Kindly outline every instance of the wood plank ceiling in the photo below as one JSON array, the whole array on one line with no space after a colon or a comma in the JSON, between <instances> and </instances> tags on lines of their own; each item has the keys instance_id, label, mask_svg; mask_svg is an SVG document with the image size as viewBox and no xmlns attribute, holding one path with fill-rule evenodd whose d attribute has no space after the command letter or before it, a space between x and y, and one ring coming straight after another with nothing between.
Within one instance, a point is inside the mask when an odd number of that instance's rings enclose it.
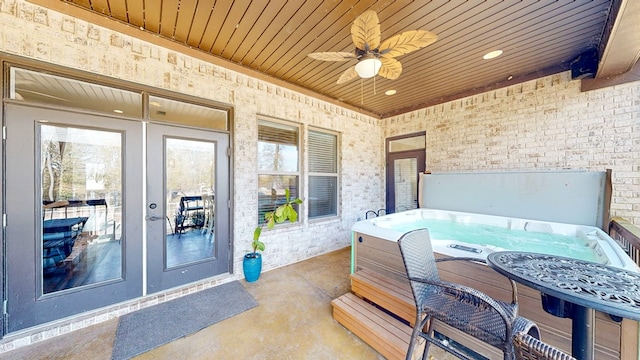
<instances>
[{"instance_id":1,"label":"wood plank ceiling","mask_svg":"<svg viewBox=\"0 0 640 360\"><path fill-rule=\"evenodd\" d=\"M586 50L592 48L603 50L611 26L610 14L615 15L617 1L597 0L554 1L550 0L532 1L509 0L501 1L449 1L303 0L292 1L246 0L68 0L62 2L76 6L75 14L88 12L108 18L114 25L135 27L140 34L157 35L190 48L249 70L280 79L294 88L303 88L378 117L387 117L459 97L569 69L572 62ZM434 44L397 58L404 68L398 80L388 80L378 76L373 79L356 79L341 85L335 84L342 73L355 63L312 60L307 54L315 52L351 52L355 51L350 32L351 25L357 16L370 8L378 13L383 40L404 31L416 29L430 30L440 38ZM483 55L494 50L503 50L503 55L491 60L483 60ZM394 96L385 95L386 90L397 90ZM46 6L46 1L33 1Z\"/></svg>"}]
</instances>

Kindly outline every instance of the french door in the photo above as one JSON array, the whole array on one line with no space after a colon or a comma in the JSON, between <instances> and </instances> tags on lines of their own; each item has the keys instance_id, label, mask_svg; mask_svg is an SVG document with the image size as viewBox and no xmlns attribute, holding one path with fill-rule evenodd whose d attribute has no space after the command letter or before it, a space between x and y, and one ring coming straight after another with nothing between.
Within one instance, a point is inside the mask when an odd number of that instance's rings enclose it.
<instances>
[{"instance_id":1,"label":"french door","mask_svg":"<svg viewBox=\"0 0 640 360\"><path fill-rule=\"evenodd\" d=\"M6 275L5 280L7 302L6 325L8 333L171 288L230 271L229 250L230 243L228 134L91 115L12 104L5 106L6 133L5 156Z\"/></svg>"},{"instance_id":2,"label":"french door","mask_svg":"<svg viewBox=\"0 0 640 360\"><path fill-rule=\"evenodd\" d=\"M230 245L229 222L229 160L228 151L229 143L228 134L166 125L148 124L147 131L147 202L146 206L147 234L147 292L152 293L230 271L229 250Z\"/></svg>"},{"instance_id":3,"label":"french door","mask_svg":"<svg viewBox=\"0 0 640 360\"><path fill-rule=\"evenodd\" d=\"M142 172L139 166L142 162L142 123L136 122L9 104L5 108L7 134L5 159L6 199L6 261L7 329L11 332L129 299L142 295L142 213L142 192L134 190L142 188Z\"/></svg>"}]
</instances>

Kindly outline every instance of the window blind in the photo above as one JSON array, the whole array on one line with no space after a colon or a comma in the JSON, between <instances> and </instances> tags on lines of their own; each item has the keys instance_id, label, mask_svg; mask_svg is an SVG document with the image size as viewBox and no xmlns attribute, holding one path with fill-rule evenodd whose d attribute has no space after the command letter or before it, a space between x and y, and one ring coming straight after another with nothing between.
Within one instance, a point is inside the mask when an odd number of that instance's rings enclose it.
<instances>
[{"instance_id":1,"label":"window blind","mask_svg":"<svg viewBox=\"0 0 640 360\"><path fill-rule=\"evenodd\" d=\"M320 131L310 130L308 136L308 152L309 184L308 193L309 219L328 216L336 216L338 213L338 176L337 172L338 166L337 162L338 156L337 135Z\"/></svg>"},{"instance_id":2,"label":"window blind","mask_svg":"<svg viewBox=\"0 0 640 360\"><path fill-rule=\"evenodd\" d=\"M258 222L263 223L265 212L274 211L276 207L285 202L285 189L289 189L292 198L299 197L299 127L273 122L259 121L258 128Z\"/></svg>"}]
</instances>

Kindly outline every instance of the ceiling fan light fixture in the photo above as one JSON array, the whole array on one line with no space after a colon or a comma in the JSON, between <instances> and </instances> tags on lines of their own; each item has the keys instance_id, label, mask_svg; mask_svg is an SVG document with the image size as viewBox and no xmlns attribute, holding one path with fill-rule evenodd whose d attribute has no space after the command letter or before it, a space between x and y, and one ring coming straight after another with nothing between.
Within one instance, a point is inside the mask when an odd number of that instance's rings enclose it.
<instances>
[{"instance_id":1,"label":"ceiling fan light fixture","mask_svg":"<svg viewBox=\"0 0 640 360\"><path fill-rule=\"evenodd\" d=\"M378 59L374 57L370 57L362 60L358 62L355 67L355 70L361 78L369 78L373 77L377 75L383 63Z\"/></svg>"}]
</instances>

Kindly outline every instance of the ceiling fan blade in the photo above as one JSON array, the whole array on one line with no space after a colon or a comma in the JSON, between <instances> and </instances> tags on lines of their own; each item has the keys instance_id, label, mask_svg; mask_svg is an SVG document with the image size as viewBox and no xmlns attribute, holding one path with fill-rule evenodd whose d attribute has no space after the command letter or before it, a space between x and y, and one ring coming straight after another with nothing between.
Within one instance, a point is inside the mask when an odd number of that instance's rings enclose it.
<instances>
[{"instance_id":1,"label":"ceiling fan blade","mask_svg":"<svg viewBox=\"0 0 640 360\"><path fill-rule=\"evenodd\" d=\"M340 77L337 82L337 84L342 84L347 82L353 79L354 78L358 77L358 74L355 69L355 66L352 66L344 72L343 73Z\"/></svg>"},{"instance_id":2,"label":"ceiling fan blade","mask_svg":"<svg viewBox=\"0 0 640 360\"><path fill-rule=\"evenodd\" d=\"M359 49L367 51L375 49L380 45L381 35L379 20L376 12L372 10L367 10L355 19L351 29L352 39L355 46Z\"/></svg>"},{"instance_id":3,"label":"ceiling fan blade","mask_svg":"<svg viewBox=\"0 0 640 360\"><path fill-rule=\"evenodd\" d=\"M346 52L321 52L317 53L312 53L307 55L312 58L317 60L328 61L346 61L350 60L357 59L356 55L354 53Z\"/></svg>"},{"instance_id":4,"label":"ceiling fan blade","mask_svg":"<svg viewBox=\"0 0 640 360\"><path fill-rule=\"evenodd\" d=\"M378 73L379 76L392 80L394 80L398 78L402 72L402 67L401 63L397 60L392 58L380 58L382 65Z\"/></svg>"},{"instance_id":5,"label":"ceiling fan blade","mask_svg":"<svg viewBox=\"0 0 640 360\"><path fill-rule=\"evenodd\" d=\"M423 30L413 30L411 31L407 31L392 37L384 41L380 46L380 53L382 57L391 58L411 52L429 45L433 43L438 39L437 35L429 31Z\"/></svg>"}]
</instances>

